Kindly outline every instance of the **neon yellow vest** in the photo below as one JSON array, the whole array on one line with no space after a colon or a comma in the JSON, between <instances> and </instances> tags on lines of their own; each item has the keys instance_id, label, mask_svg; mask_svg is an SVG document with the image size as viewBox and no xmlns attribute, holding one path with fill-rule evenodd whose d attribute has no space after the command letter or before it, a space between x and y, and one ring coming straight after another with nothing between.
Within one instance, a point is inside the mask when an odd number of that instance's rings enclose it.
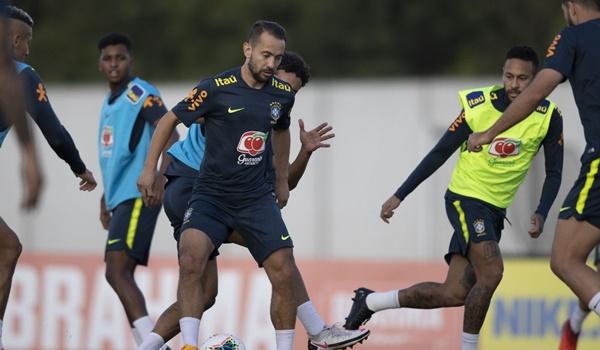
<instances>
[{"instance_id":1,"label":"neon yellow vest","mask_svg":"<svg viewBox=\"0 0 600 350\"><path fill-rule=\"evenodd\" d=\"M499 135L488 145L484 146L481 152L468 152L464 144L462 148L449 185L449 190L460 195L476 198L500 208L507 208L512 202L519 187L524 180L527 172L548 131L552 114L557 105L549 100L544 100L530 116ZM503 88L502 86L493 86L484 88L459 92L460 100L465 113L465 120L473 132L486 131L503 114L493 106L492 101L498 98L495 92Z\"/></svg>"}]
</instances>

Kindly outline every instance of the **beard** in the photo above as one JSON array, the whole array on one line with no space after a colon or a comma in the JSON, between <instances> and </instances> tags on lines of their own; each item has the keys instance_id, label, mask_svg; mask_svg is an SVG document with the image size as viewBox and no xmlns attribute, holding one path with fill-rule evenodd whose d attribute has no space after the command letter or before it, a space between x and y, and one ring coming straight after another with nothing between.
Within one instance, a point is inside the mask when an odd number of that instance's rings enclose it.
<instances>
[{"instance_id":1,"label":"beard","mask_svg":"<svg viewBox=\"0 0 600 350\"><path fill-rule=\"evenodd\" d=\"M252 60L251 58L248 62L248 67L251 74L256 81L263 83L267 82L270 77L265 79L261 75L262 72L271 72L268 70L262 70L258 69Z\"/></svg>"}]
</instances>

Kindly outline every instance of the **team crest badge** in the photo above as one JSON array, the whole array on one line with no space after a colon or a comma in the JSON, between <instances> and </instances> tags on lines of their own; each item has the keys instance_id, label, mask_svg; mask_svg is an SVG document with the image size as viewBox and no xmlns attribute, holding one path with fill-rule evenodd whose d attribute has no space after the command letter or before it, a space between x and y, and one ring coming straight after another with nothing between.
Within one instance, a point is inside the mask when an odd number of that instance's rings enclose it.
<instances>
[{"instance_id":1,"label":"team crest badge","mask_svg":"<svg viewBox=\"0 0 600 350\"><path fill-rule=\"evenodd\" d=\"M280 118L282 106L281 105L279 102L272 102L270 105L270 110L271 124L276 124L279 118Z\"/></svg>"},{"instance_id":2,"label":"team crest badge","mask_svg":"<svg viewBox=\"0 0 600 350\"><path fill-rule=\"evenodd\" d=\"M483 219L478 219L473 222L473 226L475 230L475 232L479 235L481 235L485 233L485 224Z\"/></svg>"}]
</instances>

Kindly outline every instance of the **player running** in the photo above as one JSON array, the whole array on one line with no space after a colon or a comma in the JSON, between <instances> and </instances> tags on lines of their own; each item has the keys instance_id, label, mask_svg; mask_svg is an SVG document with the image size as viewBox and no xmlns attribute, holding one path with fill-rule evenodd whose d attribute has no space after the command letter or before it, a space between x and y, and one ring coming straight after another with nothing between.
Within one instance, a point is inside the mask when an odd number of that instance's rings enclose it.
<instances>
[{"instance_id":1,"label":"player running","mask_svg":"<svg viewBox=\"0 0 600 350\"><path fill-rule=\"evenodd\" d=\"M369 320L372 314L382 310L402 307L424 309L465 306L463 323L462 350L476 350L480 331L484 321L492 296L502 277L503 263L499 246L506 210L510 205L532 162L540 147L544 148L546 176L539 204L531 218L532 226L528 233L535 239L542 233L545 219L560 187L563 155L562 118L555 104L549 100L542 100L529 118L499 136L481 153L467 152L465 145L469 134L485 129L500 117L502 113L532 81L537 71L538 59L534 51L528 47L513 47L508 51L503 69L503 86L493 86L459 92L463 110L440 140L392 197L383 204L380 216L387 223L392 216L394 211L415 188L432 174L460 147L459 157L445 195L446 211L454 230L445 259L450 266L444 283L424 282L405 289L377 293L365 288L355 290L354 302L345 323L346 328L355 329Z\"/></svg>"}]
</instances>

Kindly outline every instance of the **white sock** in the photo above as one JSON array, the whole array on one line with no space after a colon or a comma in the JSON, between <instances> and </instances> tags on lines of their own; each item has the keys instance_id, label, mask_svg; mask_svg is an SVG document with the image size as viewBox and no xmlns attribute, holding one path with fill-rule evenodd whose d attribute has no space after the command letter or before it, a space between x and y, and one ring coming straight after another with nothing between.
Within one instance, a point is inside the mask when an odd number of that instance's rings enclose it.
<instances>
[{"instance_id":1,"label":"white sock","mask_svg":"<svg viewBox=\"0 0 600 350\"><path fill-rule=\"evenodd\" d=\"M143 341L147 335L151 333L154 326L154 323L148 315L146 315L134 321L133 324L134 327L142 341L143 343Z\"/></svg>"},{"instance_id":2,"label":"white sock","mask_svg":"<svg viewBox=\"0 0 600 350\"><path fill-rule=\"evenodd\" d=\"M191 317L182 317L179 321L182 338L184 345L198 346L199 331L200 323L200 319Z\"/></svg>"},{"instance_id":3,"label":"white sock","mask_svg":"<svg viewBox=\"0 0 600 350\"><path fill-rule=\"evenodd\" d=\"M583 323L585 319L588 315L590 311L588 310L582 310L580 304L579 306L579 302L576 307L573 310L569 318L570 327L573 332L577 334L581 333L581 328Z\"/></svg>"},{"instance_id":4,"label":"white sock","mask_svg":"<svg viewBox=\"0 0 600 350\"><path fill-rule=\"evenodd\" d=\"M479 338L479 334L472 334L463 332L462 335L462 345L461 350L477 350L477 347Z\"/></svg>"},{"instance_id":5,"label":"white sock","mask_svg":"<svg viewBox=\"0 0 600 350\"><path fill-rule=\"evenodd\" d=\"M276 349L279 350L293 350L294 336L295 331L293 329L291 330L277 330L275 331L276 337Z\"/></svg>"},{"instance_id":6,"label":"white sock","mask_svg":"<svg viewBox=\"0 0 600 350\"><path fill-rule=\"evenodd\" d=\"M599 315L600 315L600 291L593 296L588 305L589 309Z\"/></svg>"},{"instance_id":7,"label":"white sock","mask_svg":"<svg viewBox=\"0 0 600 350\"><path fill-rule=\"evenodd\" d=\"M398 290L394 290L386 292L376 292L369 294L366 298L366 305L370 310L375 312L388 309L392 309L400 307L398 296Z\"/></svg>"},{"instance_id":8,"label":"white sock","mask_svg":"<svg viewBox=\"0 0 600 350\"><path fill-rule=\"evenodd\" d=\"M297 318L300 320L308 334L312 336L319 334L326 326L325 322L322 319L313 305L312 301L308 300L297 308Z\"/></svg>"},{"instance_id":9,"label":"white sock","mask_svg":"<svg viewBox=\"0 0 600 350\"><path fill-rule=\"evenodd\" d=\"M152 332L151 333L147 335L144 339L143 343L139 346L137 350L156 350L161 349L161 347L165 344L164 340L159 334Z\"/></svg>"},{"instance_id":10,"label":"white sock","mask_svg":"<svg viewBox=\"0 0 600 350\"><path fill-rule=\"evenodd\" d=\"M143 341L143 337L141 337L140 333L139 335L139 331L135 328L131 328L131 331L134 338L135 342L137 346L141 345Z\"/></svg>"}]
</instances>

